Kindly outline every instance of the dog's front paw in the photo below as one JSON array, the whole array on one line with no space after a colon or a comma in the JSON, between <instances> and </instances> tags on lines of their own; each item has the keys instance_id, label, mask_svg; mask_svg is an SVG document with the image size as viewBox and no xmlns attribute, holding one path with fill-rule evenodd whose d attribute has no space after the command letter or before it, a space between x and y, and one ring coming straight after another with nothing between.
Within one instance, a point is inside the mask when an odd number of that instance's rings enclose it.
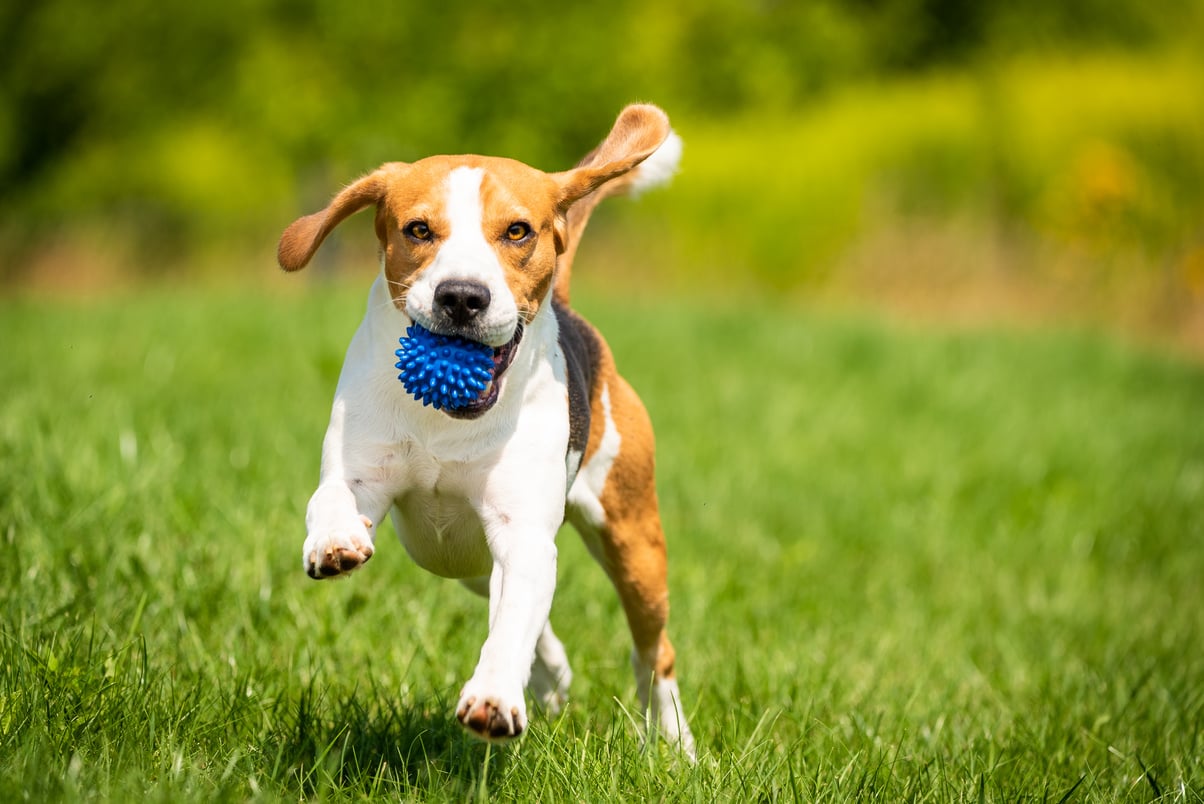
<instances>
[{"instance_id":1,"label":"dog's front paw","mask_svg":"<svg viewBox=\"0 0 1204 804\"><path fill-rule=\"evenodd\" d=\"M480 684L473 679L466 684L457 707L456 715L461 724L475 736L488 741L505 741L520 736L526 728L527 717L524 699L520 688L509 694L500 694L496 689L489 689L487 685Z\"/></svg>"},{"instance_id":2,"label":"dog's front paw","mask_svg":"<svg viewBox=\"0 0 1204 804\"><path fill-rule=\"evenodd\" d=\"M311 534L306 540L303 551L306 574L315 579L325 579L348 573L358 568L370 559L374 552L371 531L373 524L369 518L360 516L362 527L355 527L318 534Z\"/></svg>"}]
</instances>

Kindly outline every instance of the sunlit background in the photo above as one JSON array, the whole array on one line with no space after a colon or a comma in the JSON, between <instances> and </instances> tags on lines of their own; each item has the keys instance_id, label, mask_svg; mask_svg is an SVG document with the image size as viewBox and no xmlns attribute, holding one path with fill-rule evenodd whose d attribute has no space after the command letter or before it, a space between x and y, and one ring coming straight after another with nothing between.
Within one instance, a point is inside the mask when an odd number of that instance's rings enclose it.
<instances>
[{"instance_id":1,"label":"sunlit background","mask_svg":"<svg viewBox=\"0 0 1204 804\"><path fill-rule=\"evenodd\" d=\"M344 0L0 0L0 675L0 801L818 801L1204 801L1204 660L1200 626L1204 592L1204 0L778 0L433 2ZM345 352L377 265L370 213L348 219L302 273L284 274L274 260L281 230L379 163L461 151L513 156L550 171L568 168L602 139L622 106L636 100L661 104L686 142L681 171L670 187L599 208L574 265L574 304L596 324L655 422L659 508L669 546L676 667L701 762L688 768L644 741L620 603L579 538L560 535L554 623L576 672L569 704L559 719L535 713L528 736L508 749L464 736L452 710L486 633L488 606L415 566L383 523L371 565L344 583L312 583L300 568L307 508Z\"/></svg>"},{"instance_id":2,"label":"sunlit background","mask_svg":"<svg viewBox=\"0 0 1204 804\"><path fill-rule=\"evenodd\" d=\"M597 291L773 294L961 320L1074 321L1204 350L1204 3L1133 0L851 0L819 2L700 0L690 3L549 4L533 0L457 3L213 0L205 2L43 0L0 9L0 287L86 294L149 282L275 281L275 239L290 219L320 207L338 187L381 162L456 151L508 155L549 170L565 169L601 139L619 108L633 100L655 101L668 111L687 146L680 176L672 189L603 210L588 236L578 277ZM370 275L373 243L366 223L352 224L321 258L314 275Z\"/></svg>"}]
</instances>

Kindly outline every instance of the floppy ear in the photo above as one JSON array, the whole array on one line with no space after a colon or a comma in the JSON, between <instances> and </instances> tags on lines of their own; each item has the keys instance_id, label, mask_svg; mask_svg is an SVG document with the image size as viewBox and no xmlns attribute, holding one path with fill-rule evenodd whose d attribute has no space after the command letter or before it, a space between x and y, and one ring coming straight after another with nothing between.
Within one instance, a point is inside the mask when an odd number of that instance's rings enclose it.
<instances>
[{"instance_id":1,"label":"floppy ear","mask_svg":"<svg viewBox=\"0 0 1204 804\"><path fill-rule=\"evenodd\" d=\"M580 167L551 175L560 187L559 207L563 211L578 200L594 191L607 182L631 171L655 151L670 136L671 128L667 115L658 107L648 104L633 104L623 109L605 140L584 159Z\"/></svg>"},{"instance_id":2,"label":"floppy ear","mask_svg":"<svg viewBox=\"0 0 1204 804\"><path fill-rule=\"evenodd\" d=\"M323 210L297 219L282 234L278 248L277 257L279 265L286 271L297 271L306 266L323 241L338 224L357 211L382 200L388 184L388 174L395 163L389 163L354 182L338 193Z\"/></svg>"}]
</instances>

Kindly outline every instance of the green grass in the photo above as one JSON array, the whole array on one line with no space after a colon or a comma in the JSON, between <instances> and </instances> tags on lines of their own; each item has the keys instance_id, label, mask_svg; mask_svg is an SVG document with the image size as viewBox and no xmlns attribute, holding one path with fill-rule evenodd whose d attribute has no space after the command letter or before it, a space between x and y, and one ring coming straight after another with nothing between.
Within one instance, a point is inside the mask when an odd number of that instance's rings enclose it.
<instances>
[{"instance_id":1,"label":"green grass","mask_svg":"<svg viewBox=\"0 0 1204 804\"><path fill-rule=\"evenodd\" d=\"M686 704L701 751L697 767L640 748L622 617L604 578L572 533L561 534L561 580L553 614L577 674L568 712L554 721L536 715L529 735L514 747L489 749L454 728L449 709L475 661L486 623L482 602L414 568L389 533L370 566L342 583L313 583L299 568L304 514L341 354L362 310L362 290L323 289L307 293L148 294L88 303L2 301L0 320L0 800L324 800L496 798L502 800L1132 801L1204 799L1204 418L1204 369L1081 333L939 332L745 300L735 309L581 299L582 309L602 326L658 425L661 502L670 540L674 635Z\"/></svg>"}]
</instances>

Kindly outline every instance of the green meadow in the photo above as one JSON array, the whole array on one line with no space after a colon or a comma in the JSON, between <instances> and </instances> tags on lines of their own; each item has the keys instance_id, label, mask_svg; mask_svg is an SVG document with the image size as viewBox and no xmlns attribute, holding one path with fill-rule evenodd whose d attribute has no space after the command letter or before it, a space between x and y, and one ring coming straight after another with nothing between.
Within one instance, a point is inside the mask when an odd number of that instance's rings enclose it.
<instances>
[{"instance_id":1,"label":"green meadow","mask_svg":"<svg viewBox=\"0 0 1204 804\"><path fill-rule=\"evenodd\" d=\"M604 576L569 529L560 535L560 581L552 616L577 674L567 712L555 719L535 715L529 735L510 747L488 747L460 733L450 712L485 635L486 607L458 587L420 572L385 528L374 560L343 582L311 582L300 568L304 507L316 477L320 441L344 348L362 311L364 287L296 281L297 290L163 290L91 300L14 295L0 305L0 766L0 801L299 801L419 800L588 801L1204 801L1204 427L1204 368L1084 329L914 326L759 297L714 301L581 292L577 305L602 328L657 424L660 496L670 547L673 633L686 706L700 749L692 767L661 746L642 746L622 615Z\"/></svg>"},{"instance_id":2,"label":"green meadow","mask_svg":"<svg viewBox=\"0 0 1204 804\"><path fill-rule=\"evenodd\" d=\"M613 0L607 7L514 0L429 5L305 0L282 3L43 0L0 9L0 593L0 801L861 801L1204 802L1204 57L1204 0L774 2ZM276 276L272 254L282 228L379 163L453 152L506 155L555 172L597 145L626 102L661 104L686 144L672 187L598 210L574 275L576 305L603 330L657 426L659 495L670 548L673 638L698 764L642 740L623 618L611 587L570 529L560 535L559 588L552 616L576 674L567 711L553 719L537 713L521 742L493 748L465 736L450 712L487 631L484 603L413 566L386 523L373 561L345 581L312 582L300 568L305 514L342 354L361 315L375 246L365 214L345 224L303 276Z\"/></svg>"}]
</instances>

